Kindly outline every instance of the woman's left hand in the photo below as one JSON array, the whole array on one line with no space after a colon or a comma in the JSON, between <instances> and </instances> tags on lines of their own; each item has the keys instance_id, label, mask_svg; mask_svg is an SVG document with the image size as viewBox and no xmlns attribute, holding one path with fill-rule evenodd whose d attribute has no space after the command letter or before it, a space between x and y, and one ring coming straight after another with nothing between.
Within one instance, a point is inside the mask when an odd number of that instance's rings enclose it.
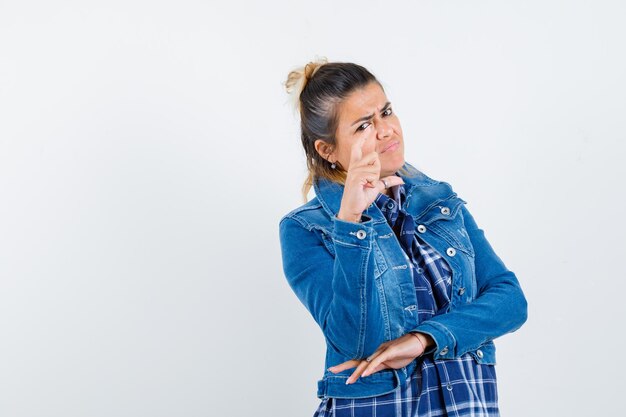
<instances>
[{"instance_id":1,"label":"woman's left hand","mask_svg":"<svg viewBox=\"0 0 626 417\"><path fill-rule=\"evenodd\" d=\"M347 361L327 369L334 373L356 367L355 371L351 374L345 384L353 383L361 376L367 376L380 370L389 368L398 369L404 367L417 357L421 355L424 351L425 346L429 345L429 336L421 333L408 333L398 338L382 343L376 351L366 359Z\"/></svg>"}]
</instances>

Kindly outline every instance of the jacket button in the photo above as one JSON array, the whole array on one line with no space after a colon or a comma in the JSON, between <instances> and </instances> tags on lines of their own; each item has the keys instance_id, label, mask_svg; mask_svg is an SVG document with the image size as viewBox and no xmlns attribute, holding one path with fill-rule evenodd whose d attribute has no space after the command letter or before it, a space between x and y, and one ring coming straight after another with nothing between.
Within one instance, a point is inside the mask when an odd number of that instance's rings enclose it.
<instances>
[{"instance_id":1,"label":"jacket button","mask_svg":"<svg viewBox=\"0 0 626 417\"><path fill-rule=\"evenodd\" d=\"M448 391L452 391L453 389L453 387L451 383L448 383L446 386L446 387Z\"/></svg>"},{"instance_id":2,"label":"jacket button","mask_svg":"<svg viewBox=\"0 0 626 417\"><path fill-rule=\"evenodd\" d=\"M450 209L447 207L442 207L441 209L441 213L445 215L449 215L450 213Z\"/></svg>"},{"instance_id":3,"label":"jacket button","mask_svg":"<svg viewBox=\"0 0 626 417\"><path fill-rule=\"evenodd\" d=\"M362 240L363 239L367 236L367 234L364 230L360 229L362 230L358 230L356 234L357 238Z\"/></svg>"},{"instance_id":4,"label":"jacket button","mask_svg":"<svg viewBox=\"0 0 626 417\"><path fill-rule=\"evenodd\" d=\"M446 355L448 352L448 348L447 346L445 347L440 351L440 355Z\"/></svg>"},{"instance_id":5,"label":"jacket button","mask_svg":"<svg viewBox=\"0 0 626 417\"><path fill-rule=\"evenodd\" d=\"M426 227L425 226L420 224L417 228L418 232L423 233L426 231Z\"/></svg>"},{"instance_id":6,"label":"jacket button","mask_svg":"<svg viewBox=\"0 0 626 417\"><path fill-rule=\"evenodd\" d=\"M482 350L478 349L476 352L476 353L479 358L483 358L483 354Z\"/></svg>"},{"instance_id":7,"label":"jacket button","mask_svg":"<svg viewBox=\"0 0 626 417\"><path fill-rule=\"evenodd\" d=\"M465 293L465 289L464 287L460 287L458 291L459 296L460 295L463 295Z\"/></svg>"},{"instance_id":8,"label":"jacket button","mask_svg":"<svg viewBox=\"0 0 626 417\"><path fill-rule=\"evenodd\" d=\"M455 248L449 247L446 251L447 254L452 257L455 256L456 252Z\"/></svg>"}]
</instances>

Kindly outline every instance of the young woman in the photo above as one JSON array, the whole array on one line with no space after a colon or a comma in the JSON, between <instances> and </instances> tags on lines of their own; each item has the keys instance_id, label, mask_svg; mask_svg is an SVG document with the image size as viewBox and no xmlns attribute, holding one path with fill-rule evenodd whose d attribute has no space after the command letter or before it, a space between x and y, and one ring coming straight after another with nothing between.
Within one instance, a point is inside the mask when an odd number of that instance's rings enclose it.
<instances>
[{"instance_id":1,"label":"young woman","mask_svg":"<svg viewBox=\"0 0 626 417\"><path fill-rule=\"evenodd\" d=\"M301 133L309 174L302 191L305 204L287 213L280 221L279 230L284 272L291 288L319 325L326 339L326 369L318 384L317 396L322 400L313 417L416 416L498 416L494 338L518 329L527 319L527 303L517 278L496 254L465 205L466 201L457 196L449 183L431 178L404 160L404 141L400 122L378 80L361 65L322 59L290 72L285 85L300 112ZM307 193L314 186L316 197L307 202Z\"/></svg>"}]
</instances>

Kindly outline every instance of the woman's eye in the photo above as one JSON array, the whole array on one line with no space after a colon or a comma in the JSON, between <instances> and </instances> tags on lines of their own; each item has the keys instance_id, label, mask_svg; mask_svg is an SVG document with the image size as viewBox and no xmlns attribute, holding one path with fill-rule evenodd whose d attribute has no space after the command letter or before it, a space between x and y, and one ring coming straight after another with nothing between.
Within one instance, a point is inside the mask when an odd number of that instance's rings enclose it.
<instances>
[{"instance_id":1,"label":"woman's eye","mask_svg":"<svg viewBox=\"0 0 626 417\"><path fill-rule=\"evenodd\" d=\"M357 131L365 130L370 123L364 123L357 128ZM383 113L386 116L388 116L392 114L392 110L389 106Z\"/></svg>"},{"instance_id":2,"label":"woman's eye","mask_svg":"<svg viewBox=\"0 0 626 417\"><path fill-rule=\"evenodd\" d=\"M357 128L357 131L364 130L367 126L368 124L369 126L369 123L365 123L361 125Z\"/></svg>"}]
</instances>

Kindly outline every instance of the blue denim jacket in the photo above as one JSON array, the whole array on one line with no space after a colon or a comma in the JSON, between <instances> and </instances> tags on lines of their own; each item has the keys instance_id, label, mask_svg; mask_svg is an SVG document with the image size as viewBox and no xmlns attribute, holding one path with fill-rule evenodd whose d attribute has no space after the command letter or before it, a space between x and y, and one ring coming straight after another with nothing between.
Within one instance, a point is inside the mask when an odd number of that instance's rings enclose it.
<instances>
[{"instance_id":1,"label":"blue denim jacket","mask_svg":"<svg viewBox=\"0 0 626 417\"><path fill-rule=\"evenodd\" d=\"M320 177L314 182L315 198L288 213L279 222L279 232L284 273L290 286L322 330L326 341L325 371L318 383L317 397L359 398L379 395L392 391L415 370L416 360L401 369L384 369L346 385L345 381L355 368L334 374L326 369L351 359L362 359L373 353L383 342L394 339L412 331L428 333L437 345L424 354L432 354L435 359L456 358L468 352L479 363L495 364L495 338L518 329L527 320L527 302L516 275L508 269L493 249L465 205L466 201L457 196L449 183L432 179L406 162L405 167L414 172L413 176L398 175L404 179L407 197L402 208L414 217L419 235L447 260L452 269L452 298L446 312L419 323L417 319L417 300L410 268L410 262L380 209L374 203L363 213L361 223L345 221L337 218L344 186Z\"/></svg>"}]
</instances>

